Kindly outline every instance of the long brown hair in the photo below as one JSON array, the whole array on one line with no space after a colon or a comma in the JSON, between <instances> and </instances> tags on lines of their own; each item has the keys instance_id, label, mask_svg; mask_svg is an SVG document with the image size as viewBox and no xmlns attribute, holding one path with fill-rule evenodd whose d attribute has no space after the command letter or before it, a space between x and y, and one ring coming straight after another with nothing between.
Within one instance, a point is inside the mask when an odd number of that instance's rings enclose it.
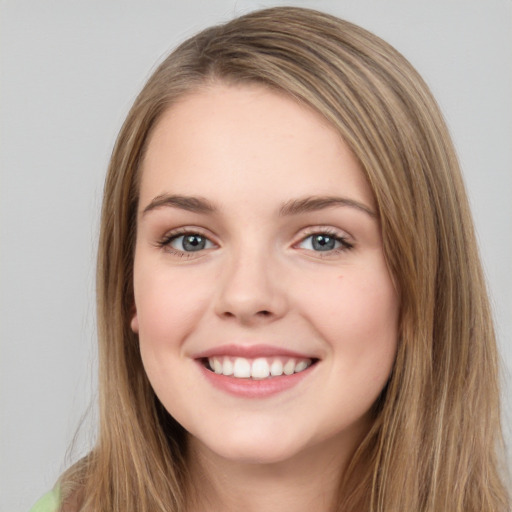
<instances>
[{"instance_id":1,"label":"long brown hair","mask_svg":"<svg viewBox=\"0 0 512 512\"><path fill-rule=\"evenodd\" d=\"M256 82L280 91L318 111L337 130L359 160L374 193L381 223L385 257L401 295L399 345L392 375L375 408L375 424L356 452L340 487L340 510L376 512L403 511L426 512L506 512L510 507L498 459L501 440L497 353L489 304L466 195L454 149L441 114L426 84L403 56L376 36L350 23L313 10L287 7L257 11L204 31L182 44L160 65L137 98L123 126L114 149L105 185L97 273L98 323L99 327L100 429L96 448L61 478L62 494L77 501L79 510L138 512L186 511L186 444L183 429L167 414L154 395L142 365L137 340L129 326L133 305L132 278L140 163L149 137L163 112L179 98L213 81L239 84Z\"/></svg>"}]
</instances>

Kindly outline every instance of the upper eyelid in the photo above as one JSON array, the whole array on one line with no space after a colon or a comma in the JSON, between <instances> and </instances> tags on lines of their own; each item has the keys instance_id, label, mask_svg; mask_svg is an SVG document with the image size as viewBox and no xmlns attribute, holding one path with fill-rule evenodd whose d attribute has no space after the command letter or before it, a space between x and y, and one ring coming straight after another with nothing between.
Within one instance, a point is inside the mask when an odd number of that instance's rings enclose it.
<instances>
[{"instance_id":1,"label":"upper eyelid","mask_svg":"<svg viewBox=\"0 0 512 512\"><path fill-rule=\"evenodd\" d=\"M296 240L294 244L310 236L317 234L328 234L335 237L342 239L350 240L351 242L355 241L353 236L345 230L331 226L320 226L310 226L302 229L298 232L296 236Z\"/></svg>"},{"instance_id":2,"label":"upper eyelid","mask_svg":"<svg viewBox=\"0 0 512 512\"><path fill-rule=\"evenodd\" d=\"M183 236L189 234L196 234L204 237L215 243L211 238L215 238L210 231L203 228L197 227L190 227L184 226L186 227L182 227L171 229L165 232L161 238L166 239L178 238L179 236Z\"/></svg>"}]
</instances>

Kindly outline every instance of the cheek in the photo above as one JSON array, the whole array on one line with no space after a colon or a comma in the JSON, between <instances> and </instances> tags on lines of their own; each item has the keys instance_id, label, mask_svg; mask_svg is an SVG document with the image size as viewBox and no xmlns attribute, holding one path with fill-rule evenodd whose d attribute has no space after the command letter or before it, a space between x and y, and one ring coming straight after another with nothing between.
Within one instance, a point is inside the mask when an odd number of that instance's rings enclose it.
<instances>
[{"instance_id":1,"label":"cheek","mask_svg":"<svg viewBox=\"0 0 512 512\"><path fill-rule=\"evenodd\" d=\"M211 290L207 280L189 275L184 276L185 272L177 272L170 269L147 266L143 269L138 270L135 266L134 284L135 292L135 302L141 342L153 344L158 343L168 344L184 338L194 327L204 309L208 304Z\"/></svg>"},{"instance_id":2,"label":"cheek","mask_svg":"<svg viewBox=\"0 0 512 512\"><path fill-rule=\"evenodd\" d=\"M310 321L314 323L333 351L342 356L341 360L349 372L356 365L366 366L370 372L374 367L377 373L390 370L395 355L398 329L399 299L386 269L378 267L376 271L366 272L352 268L343 273L338 272L335 278L331 276L320 282L304 296L308 303L307 309Z\"/></svg>"},{"instance_id":3,"label":"cheek","mask_svg":"<svg viewBox=\"0 0 512 512\"><path fill-rule=\"evenodd\" d=\"M186 409L185 405L181 402L181 394L176 392L184 382L190 391L195 383L186 380L191 362L184 357L182 348L185 342L194 331L209 301L210 287L207 280L196 277L184 276L185 272L180 272L159 264L146 264L143 266L134 268L134 287L140 352L146 373L155 392L168 411L174 414Z\"/></svg>"}]
</instances>

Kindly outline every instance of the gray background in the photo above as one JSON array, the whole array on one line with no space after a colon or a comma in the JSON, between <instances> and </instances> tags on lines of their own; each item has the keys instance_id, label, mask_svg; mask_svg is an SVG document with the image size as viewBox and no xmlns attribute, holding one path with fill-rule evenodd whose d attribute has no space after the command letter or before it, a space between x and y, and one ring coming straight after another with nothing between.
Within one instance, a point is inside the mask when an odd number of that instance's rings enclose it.
<instances>
[{"instance_id":1,"label":"gray background","mask_svg":"<svg viewBox=\"0 0 512 512\"><path fill-rule=\"evenodd\" d=\"M94 422L96 364L94 314L94 264L102 184L111 148L129 106L153 67L175 44L204 27L256 8L281 4L276 1L193 0L141 1L0 0L0 169L0 512L24 511L53 484L60 472L90 446ZM429 83L445 114L459 152L476 221L482 256L491 291L503 357L504 379L510 389L512 360L512 8L511 0L379 0L303 1L285 2L327 11L359 24L387 40L408 57ZM74 450L66 455L78 425L89 407L89 411ZM509 441L511 401L505 391L508 413L505 422Z\"/></svg>"}]
</instances>

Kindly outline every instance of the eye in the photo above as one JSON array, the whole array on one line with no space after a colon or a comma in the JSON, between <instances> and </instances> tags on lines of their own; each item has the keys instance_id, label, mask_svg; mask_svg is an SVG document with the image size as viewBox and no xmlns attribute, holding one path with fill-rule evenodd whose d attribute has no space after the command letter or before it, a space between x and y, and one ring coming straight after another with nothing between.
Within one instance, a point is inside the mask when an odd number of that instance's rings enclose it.
<instances>
[{"instance_id":1,"label":"eye","mask_svg":"<svg viewBox=\"0 0 512 512\"><path fill-rule=\"evenodd\" d=\"M346 241L343 237L329 233L321 232L312 234L303 239L298 245L299 248L320 252L338 251L352 248L352 245Z\"/></svg>"},{"instance_id":2,"label":"eye","mask_svg":"<svg viewBox=\"0 0 512 512\"><path fill-rule=\"evenodd\" d=\"M172 235L167 239L163 245L165 245L179 252L197 252L206 249L214 248L214 244L209 239L202 235L197 233L184 233L186 234Z\"/></svg>"}]
</instances>

